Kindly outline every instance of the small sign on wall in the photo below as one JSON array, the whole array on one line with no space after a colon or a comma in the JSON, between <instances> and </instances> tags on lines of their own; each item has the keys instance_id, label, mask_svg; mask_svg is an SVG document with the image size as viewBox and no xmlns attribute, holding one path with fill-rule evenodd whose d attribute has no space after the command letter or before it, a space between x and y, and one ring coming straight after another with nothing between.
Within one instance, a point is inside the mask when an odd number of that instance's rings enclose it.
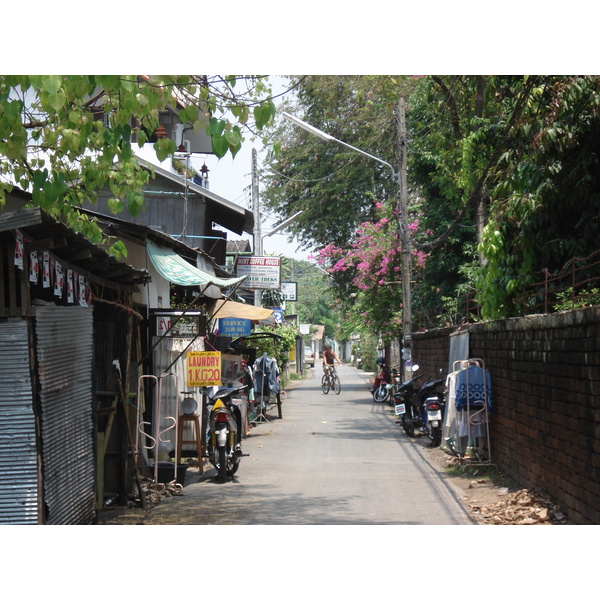
<instances>
[{"instance_id":1,"label":"small sign on wall","mask_svg":"<svg viewBox=\"0 0 600 600\"><path fill-rule=\"evenodd\" d=\"M236 338L250 335L251 331L251 320L227 317L228 318L219 319L219 334L222 336Z\"/></svg>"},{"instance_id":2,"label":"small sign on wall","mask_svg":"<svg viewBox=\"0 0 600 600\"><path fill-rule=\"evenodd\" d=\"M297 282L282 282L281 286L281 290L284 300L289 301L297 301L298 297L297 290L297 286L298 286Z\"/></svg>"},{"instance_id":3,"label":"small sign on wall","mask_svg":"<svg viewBox=\"0 0 600 600\"><path fill-rule=\"evenodd\" d=\"M187 387L200 387L221 386L221 353L217 351L193 351L186 354L187 368Z\"/></svg>"}]
</instances>

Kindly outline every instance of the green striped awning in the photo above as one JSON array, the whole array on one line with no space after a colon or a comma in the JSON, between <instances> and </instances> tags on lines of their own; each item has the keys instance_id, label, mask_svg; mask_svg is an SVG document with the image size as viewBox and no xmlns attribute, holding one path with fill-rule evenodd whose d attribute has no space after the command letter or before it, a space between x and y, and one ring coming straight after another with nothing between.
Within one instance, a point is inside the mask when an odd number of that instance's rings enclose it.
<instances>
[{"instance_id":1,"label":"green striped awning","mask_svg":"<svg viewBox=\"0 0 600 600\"><path fill-rule=\"evenodd\" d=\"M246 275L242 277L234 278L219 278L203 271L192 265L171 249L160 247L148 241L147 245L148 253L153 264L160 274L169 281L176 284L184 286L203 286L211 284L223 289L237 284L247 277Z\"/></svg>"}]
</instances>

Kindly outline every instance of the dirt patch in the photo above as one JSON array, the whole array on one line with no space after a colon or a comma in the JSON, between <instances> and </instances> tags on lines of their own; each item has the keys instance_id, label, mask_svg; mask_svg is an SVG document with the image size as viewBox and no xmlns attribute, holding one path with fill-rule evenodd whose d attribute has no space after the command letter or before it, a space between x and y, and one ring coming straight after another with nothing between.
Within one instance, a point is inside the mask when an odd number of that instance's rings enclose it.
<instances>
[{"instance_id":1,"label":"dirt patch","mask_svg":"<svg viewBox=\"0 0 600 600\"><path fill-rule=\"evenodd\" d=\"M567 518L561 507L539 490L529 490L516 485L494 465L470 465L447 453L442 448L431 448L426 440L420 440L425 458L448 476L448 479L457 490L460 499L478 523L489 525L553 525L572 524Z\"/></svg>"}]
</instances>

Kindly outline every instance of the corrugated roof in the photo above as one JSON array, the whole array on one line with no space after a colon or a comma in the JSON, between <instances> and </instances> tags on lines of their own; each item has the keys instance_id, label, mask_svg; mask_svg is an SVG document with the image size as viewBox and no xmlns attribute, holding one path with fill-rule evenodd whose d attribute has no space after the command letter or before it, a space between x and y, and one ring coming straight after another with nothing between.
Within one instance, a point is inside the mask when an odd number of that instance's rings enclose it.
<instances>
[{"instance_id":1,"label":"corrugated roof","mask_svg":"<svg viewBox=\"0 0 600 600\"><path fill-rule=\"evenodd\" d=\"M188 193L204 197L207 203L212 209L212 219L220 225L237 234L248 233L253 233L254 223L254 216L252 212L230 201L225 199L210 191L188 180L187 185ZM181 191L186 185L185 179L177 174L155 165L138 156L138 163L149 170L153 170L163 181L151 180L144 185L144 190L153 191L165 191L166 187L164 181L165 179L172 184L174 190Z\"/></svg>"}]
</instances>

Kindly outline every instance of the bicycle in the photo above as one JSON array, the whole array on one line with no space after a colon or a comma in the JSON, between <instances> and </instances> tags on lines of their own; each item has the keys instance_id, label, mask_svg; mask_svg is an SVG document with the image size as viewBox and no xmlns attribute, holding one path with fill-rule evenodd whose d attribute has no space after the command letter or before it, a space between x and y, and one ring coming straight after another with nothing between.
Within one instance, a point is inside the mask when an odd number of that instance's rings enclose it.
<instances>
[{"instance_id":1,"label":"bicycle","mask_svg":"<svg viewBox=\"0 0 600 600\"><path fill-rule=\"evenodd\" d=\"M323 393L328 395L330 388L338 395L340 394L341 388L339 377L335 369L335 366L329 365L327 369L322 378L321 384Z\"/></svg>"}]
</instances>

